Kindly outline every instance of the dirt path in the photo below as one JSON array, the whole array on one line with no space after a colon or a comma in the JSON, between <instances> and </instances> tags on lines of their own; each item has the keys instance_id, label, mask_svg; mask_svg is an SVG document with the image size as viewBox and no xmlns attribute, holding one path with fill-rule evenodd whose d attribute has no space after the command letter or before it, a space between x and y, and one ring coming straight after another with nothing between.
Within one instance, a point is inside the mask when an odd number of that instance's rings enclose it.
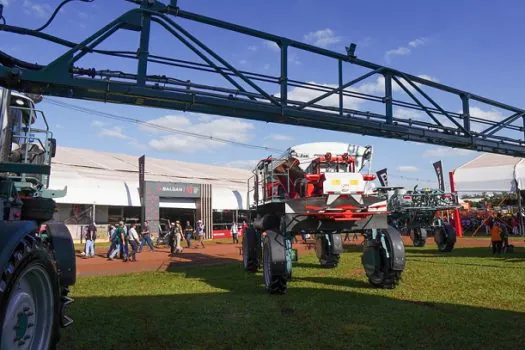
<instances>
[{"instance_id":1,"label":"dirt path","mask_svg":"<svg viewBox=\"0 0 525 350\"><path fill-rule=\"evenodd\" d=\"M240 251L241 245L236 245L229 243L217 243L206 246L206 248L191 249L185 248L183 252L178 256L173 258L168 256L169 251L167 247L161 248L154 252L150 252L147 248L144 252L137 254L137 262L124 262L120 260L109 261L105 256L107 248L101 247L96 249L96 257L88 259L77 256L77 276L108 275L115 275L135 272L156 271L162 271L179 266L195 265L210 266L243 260ZM490 243L489 239L471 238L459 238L456 244L455 248L482 247L488 247ZM313 240L310 244L306 245L301 243L295 244L293 248L298 249L299 256L306 254L314 254ZM524 238L511 239L512 244L518 247L525 247ZM402 237L407 247L411 247L411 240L407 237ZM345 243L346 246L357 245L361 243L361 239L357 242ZM427 240L427 245L434 246L433 237Z\"/></svg>"}]
</instances>

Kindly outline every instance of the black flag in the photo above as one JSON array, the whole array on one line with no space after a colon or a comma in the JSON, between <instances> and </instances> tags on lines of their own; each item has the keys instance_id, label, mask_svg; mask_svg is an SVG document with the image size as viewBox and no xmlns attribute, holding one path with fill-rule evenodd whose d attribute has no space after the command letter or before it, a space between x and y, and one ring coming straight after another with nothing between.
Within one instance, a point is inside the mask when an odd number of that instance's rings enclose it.
<instances>
[{"instance_id":1,"label":"black flag","mask_svg":"<svg viewBox=\"0 0 525 350\"><path fill-rule=\"evenodd\" d=\"M433 163L434 169L435 169L438 181L439 187L441 191L445 191L444 179L443 175L442 162L440 161Z\"/></svg>"},{"instance_id":2,"label":"black flag","mask_svg":"<svg viewBox=\"0 0 525 350\"><path fill-rule=\"evenodd\" d=\"M376 172L378 179L380 182L382 187L388 186L388 180L387 171L387 167Z\"/></svg>"},{"instance_id":3,"label":"black flag","mask_svg":"<svg viewBox=\"0 0 525 350\"><path fill-rule=\"evenodd\" d=\"M145 155L144 155L139 158L139 195L141 202L144 200L145 182Z\"/></svg>"}]
</instances>

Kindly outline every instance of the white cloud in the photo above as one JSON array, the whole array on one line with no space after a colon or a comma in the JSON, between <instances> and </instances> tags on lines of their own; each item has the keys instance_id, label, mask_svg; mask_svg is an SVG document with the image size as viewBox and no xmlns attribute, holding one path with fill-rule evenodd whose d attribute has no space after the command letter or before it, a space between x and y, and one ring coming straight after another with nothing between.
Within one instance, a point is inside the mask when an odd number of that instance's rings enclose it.
<instances>
[{"instance_id":1,"label":"white cloud","mask_svg":"<svg viewBox=\"0 0 525 350\"><path fill-rule=\"evenodd\" d=\"M79 17L85 19L89 17L87 13L82 11L78 11L77 14Z\"/></svg>"},{"instance_id":2,"label":"white cloud","mask_svg":"<svg viewBox=\"0 0 525 350\"><path fill-rule=\"evenodd\" d=\"M407 44L411 47L416 48L419 46L424 46L428 41L428 39L423 37L422 38L418 38L411 41Z\"/></svg>"},{"instance_id":3,"label":"white cloud","mask_svg":"<svg viewBox=\"0 0 525 350\"><path fill-rule=\"evenodd\" d=\"M269 49L273 51L278 52L280 51L280 47L275 42L271 41L263 41L263 45Z\"/></svg>"},{"instance_id":4,"label":"white cloud","mask_svg":"<svg viewBox=\"0 0 525 350\"><path fill-rule=\"evenodd\" d=\"M250 170L254 169L257 164L260 160L235 160L237 161L233 161L222 164L221 165L228 167L244 169Z\"/></svg>"},{"instance_id":5,"label":"white cloud","mask_svg":"<svg viewBox=\"0 0 525 350\"><path fill-rule=\"evenodd\" d=\"M465 156L469 156L474 154L476 152L470 150L453 148L449 147L432 147L434 148L427 149L423 154L424 157L448 157Z\"/></svg>"},{"instance_id":6,"label":"white cloud","mask_svg":"<svg viewBox=\"0 0 525 350\"><path fill-rule=\"evenodd\" d=\"M269 64L265 64L263 68L263 69L267 70L271 67L270 66Z\"/></svg>"},{"instance_id":7,"label":"white cloud","mask_svg":"<svg viewBox=\"0 0 525 350\"><path fill-rule=\"evenodd\" d=\"M408 119L415 120L422 119L427 115L423 112L411 109L410 109L398 107L393 110L394 117L399 118L406 120L410 120Z\"/></svg>"},{"instance_id":8,"label":"white cloud","mask_svg":"<svg viewBox=\"0 0 525 350\"><path fill-rule=\"evenodd\" d=\"M503 120L504 116L498 111L493 109L491 110L484 110L476 106L470 106L470 115L473 117L496 122ZM486 124L482 124L472 121L471 124L471 131L480 132L490 126ZM439 117L440 121L446 126L456 128L456 126L449 120L444 117ZM455 111L459 114L462 114L464 112L461 110ZM456 119L461 126L463 121Z\"/></svg>"},{"instance_id":9,"label":"white cloud","mask_svg":"<svg viewBox=\"0 0 525 350\"><path fill-rule=\"evenodd\" d=\"M256 52L258 49L259 48L255 45L250 45L249 47L248 45L248 50L252 52Z\"/></svg>"},{"instance_id":10,"label":"white cloud","mask_svg":"<svg viewBox=\"0 0 525 350\"><path fill-rule=\"evenodd\" d=\"M202 150L213 150L226 144L222 142L213 140L213 138L217 138L230 141L247 142L252 138L254 126L252 123L245 122L238 119L221 117L202 122L192 123L190 119L180 116L169 116L147 121L150 123L170 128L178 129L211 137L209 139L199 138L184 135L174 134L163 135L158 138L150 140L148 144L151 148L161 151L170 151L185 152L189 153Z\"/></svg>"},{"instance_id":11,"label":"white cloud","mask_svg":"<svg viewBox=\"0 0 525 350\"><path fill-rule=\"evenodd\" d=\"M360 85L357 89L359 92L372 95L377 94L383 95L385 91L385 79L383 75L378 75L375 81L367 82ZM417 77L428 80L435 82L438 82L438 79L428 75L422 74ZM397 83L393 80L392 87L393 92L404 91ZM402 79L400 79L401 83L410 91L415 93L415 89L405 81ZM419 83L415 83L416 86L420 87L423 85Z\"/></svg>"},{"instance_id":12,"label":"white cloud","mask_svg":"<svg viewBox=\"0 0 525 350\"><path fill-rule=\"evenodd\" d=\"M160 128L180 129L184 129L192 125L191 121L187 117L174 115L170 115L147 121L149 125L145 124L140 125L139 128L140 130L145 131L152 133L161 133L164 131Z\"/></svg>"},{"instance_id":13,"label":"white cloud","mask_svg":"<svg viewBox=\"0 0 525 350\"><path fill-rule=\"evenodd\" d=\"M247 60L243 59L238 62L242 65L245 65L249 62Z\"/></svg>"},{"instance_id":14,"label":"white cloud","mask_svg":"<svg viewBox=\"0 0 525 350\"><path fill-rule=\"evenodd\" d=\"M337 43L341 41L343 37L336 36L333 30L329 28L325 28L327 29L318 30L314 32L309 33L304 36L304 40L312 45L321 47L325 48L329 46Z\"/></svg>"},{"instance_id":15,"label":"white cloud","mask_svg":"<svg viewBox=\"0 0 525 350\"><path fill-rule=\"evenodd\" d=\"M470 115L473 117L479 118L492 121L501 121L503 118L503 116L499 111L495 110L489 110L487 111L482 109L478 107L472 107L471 105L470 110ZM462 113L462 111L458 111L458 113Z\"/></svg>"},{"instance_id":16,"label":"white cloud","mask_svg":"<svg viewBox=\"0 0 525 350\"><path fill-rule=\"evenodd\" d=\"M99 133L98 135L100 136L104 136L122 139L130 139L130 137L129 136L124 134L121 127L117 127L116 126L108 129L102 129Z\"/></svg>"},{"instance_id":17,"label":"white cloud","mask_svg":"<svg viewBox=\"0 0 525 350\"><path fill-rule=\"evenodd\" d=\"M411 52L410 48L406 47L399 47L395 49L388 50L385 55L387 59L391 57L392 56L402 56L409 55Z\"/></svg>"},{"instance_id":18,"label":"white cloud","mask_svg":"<svg viewBox=\"0 0 525 350\"><path fill-rule=\"evenodd\" d=\"M129 141L128 144L129 146L137 150L147 150L148 148L148 146L135 140L131 140L133 141Z\"/></svg>"},{"instance_id":19,"label":"white cloud","mask_svg":"<svg viewBox=\"0 0 525 350\"><path fill-rule=\"evenodd\" d=\"M65 127L61 124L56 124L55 127L57 129L62 129Z\"/></svg>"},{"instance_id":20,"label":"white cloud","mask_svg":"<svg viewBox=\"0 0 525 350\"><path fill-rule=\"evenodd\" d=\"M91 123L92 128L93 127L100 128L106 125L106 123L96 120Z\"/></svg>"},{"instance_id":21,"label":"white cloud","mask_svg":"<svg viewBox=\"0 0 525 350\"><path fill-rule=\"evenodd\" d=\"M397 169L398 171L403 172L416 172L420 170L415 166L399 166Z\"/></svg>"},{"instance_id":22,"label":"white cloud","mask_svg":"<svg viewBox=\"0 0 525 350\"><path fill-rule=\"evenodd\" d=\"M270 139L276 141L290 141L294 139L293 137L289 135L279 134L273 134L265 138Z\"/></svg>"},{"instance_id":23,"label":"white cloud","mask_svg":"<svg viewBox=\"0 0 525 350\"><path fill-rule=\"evenodd\" d=\"M33 1L29 0L24 0L23 4L24 10L27 14L33 14L37 16L38 17L46 18L50 16L52 12L52 9L50 5L46 4L42 4L34 3Z\"/></svg>"},{"instance_id":24,"label":"white cloud","mask_svg":"<svg viewBox=\"0 0 525 350\"><path fill-rule=\"evenodd\" d=\"M421 37L423 38L419 38L409 41L407 45L408 46L399 46L398 48L389 50L385 53L385 58L388 62L391 56L405 56L411 54L412 50L421 46L425 46L428 41L428 38L425 38Z\"/></svg>"},{"instance_id":25,"label":"white cloud","mask_svg":"<svg viewBox=\"0 0 525 350\"><path fill-rule=\"evenodd\" d=\"M309 89L296 87L288 92L288 99L290 100L306 102L311 100L324 94L325 92ZM317 105L324 106L335 107L339 106L339 94L333 94L316 103ZM364 100L346 96L343 96L343 104L345 108L356 109L358 108L360 104L364 102ZM337 85L331 84L317 84L326 87L333 89L338 87ZM314 84L318 83L312 81L307 83ZM281 93L277 93L276 96L279 97Z\"/></svg>"}]
</instances>

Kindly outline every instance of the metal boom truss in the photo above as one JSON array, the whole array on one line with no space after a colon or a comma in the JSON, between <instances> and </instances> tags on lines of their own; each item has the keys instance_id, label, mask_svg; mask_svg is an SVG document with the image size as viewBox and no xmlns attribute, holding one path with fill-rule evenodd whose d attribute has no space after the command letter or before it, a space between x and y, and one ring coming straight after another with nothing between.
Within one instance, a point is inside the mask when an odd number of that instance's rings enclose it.
<instances>
[{"instance_id":1,"label":"metal boom truss","mask_svg":"<svg viewBox=\"0 0 525 350\"><path fill-rule=\"evenodd\" d=\"M525 156L525 110L447 86L436 82L363 60L355 56L355 44L350 45L344 54L182 10L174 0L167 5L159 1L147 0L126 0L138 5L99 30L81 43L74 43L42 32L9 25L0 25L0 30L42 39L67 47L67 52L46 65L31 64L0 52L0 85L11 89L38 94L197 112L293 125L340 131L517 156ZM278 45L280 53L280 77L239 70L179 24L178 18L184 19L270 41ZM288 76L289 48L297 49L333 60L338 73L338 82L334 87L294 80ZM150 50L151 23L158 24L203 60L198 62L153 55ZM218 86L157 75L148 75L148 66L151 62L190 70L214 73L224 78L228 86ZM128 73L75 66L77 62L89 53L135 59L137 68L135 72ZM139 47L137 51L113 51L97 49L101 43L117 32L126 30L140 33ZM507 113L508 117L497 121L471 116L471 101L482 103ZM373 76L384 76L384 94L378 96L361 92L353 87ZM434 100L429 91L439 92L458 101L462 107L462 112L447 110ZM353 109L345 102L348 98L365 100L383 105L381 113ZM299 88L313 91L319 96L308 101L288 99L289 88ZM343 69L350 65L366 69L367 73L345 82L343 78ZM395 108L409 109L425 115L428 120L403 118L395 113ZM280 93L276 96L261 87L262 83L275 85ZM408 101L394 98L393 86L408 95ZM338 103L327 105L325 99L335 96ZM474 123L482 128L471 128Z\"/></svg>"}]
</instances>

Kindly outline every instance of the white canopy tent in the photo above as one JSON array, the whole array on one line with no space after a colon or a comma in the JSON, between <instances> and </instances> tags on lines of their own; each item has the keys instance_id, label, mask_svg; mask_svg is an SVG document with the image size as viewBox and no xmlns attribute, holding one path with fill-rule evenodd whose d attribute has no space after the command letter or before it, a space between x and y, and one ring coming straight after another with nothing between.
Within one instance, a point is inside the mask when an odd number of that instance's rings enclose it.
<instances>
[{"instance_id":1,"label":"white canopy tent","mask_svg":"<svg viewBox=\"0 0 525 350\"><path fill-rule=\"evenodd\" d=\"M525 163L523 158L514 157L489 153L485 153L457 168L454 173L454 178L455 188L457 192L516 192L516 183L521 190L525 190Z\"/></svg>"},{"instance_id":2,"label":"white canopy tent","mask_svg":"<svg viewBox=\"0 0 525 350\"><path fill-rule=\"evenodd\" d=\"M67 196L55 199L57 203L70 204L81 204L140 207L138 172L138 161L136 157L126 155L114 154L89 150L58 147L56 156L53 160L49 188L59 190L67 186ZM247 210L247 180L252 174L246 170L202 164L189 163L172 160L164 160L152 158L146 158L145 176L147 181L204 183L212 185L212 208L218 210ZM162 199L159 207L195 209L195 204L193 200L174 199Z\"/></svg>"}]
</instances>

